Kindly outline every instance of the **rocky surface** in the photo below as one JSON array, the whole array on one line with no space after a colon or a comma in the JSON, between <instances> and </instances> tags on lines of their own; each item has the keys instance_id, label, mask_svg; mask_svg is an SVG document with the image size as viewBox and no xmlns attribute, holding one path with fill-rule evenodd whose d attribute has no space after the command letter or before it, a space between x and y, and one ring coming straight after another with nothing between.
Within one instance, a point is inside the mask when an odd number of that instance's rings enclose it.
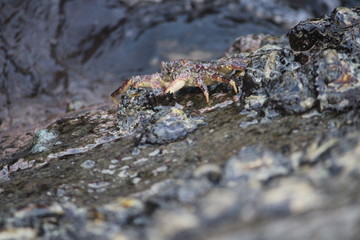
<instances>
[{"instance_id":1,"label":"rocky surface","mask_svg":"<svg viewBox=\"0 0 360 240\"><path fill-rule=\"evenodd\" d=\"M360 177L359 66L359 31L360 9L338 8L322 18L303 21L289 30L287 36L249 35L238 38L227 51L226 56L250 59L244 76L232 75L242 90L236 96L227 85L216 85L210 88L210 105L205 102L203 94L197 89L184 89L173 95L160 95L151 89L131 89L121 96L120 106L102 104L71 112L47 125L39 125L36 134L4 132L1 139L2 157L0 164L0 239L240 239L358 239L360 222L359 188Z\"/></svg>"},{"instance_id":2,"label":"rocky surface","mask_svg":"<svg viewBox=\"0 0 360 240\"><path fill-rule=\"evenodd\" d=\"M141 1L137 0L105 1L107 2L82 0L76 2L63 0L28 2L15 0L0 2L0 70L0 130L30 126L55 119L63 113L94 104L100 104L108 100L108 94L127 77L138 74L150 73L157 70L159 62L181 58L208 59L220 57L236 36L241 35L263 33L279 34L285 32L301 20L323 14L340 5L356 5L350 1L329 0L307 1L296 3L281 0L263 1L214 0L210 1L194 0L179 1L175 0L153 0Z\"/></svg>"}]
</instances>

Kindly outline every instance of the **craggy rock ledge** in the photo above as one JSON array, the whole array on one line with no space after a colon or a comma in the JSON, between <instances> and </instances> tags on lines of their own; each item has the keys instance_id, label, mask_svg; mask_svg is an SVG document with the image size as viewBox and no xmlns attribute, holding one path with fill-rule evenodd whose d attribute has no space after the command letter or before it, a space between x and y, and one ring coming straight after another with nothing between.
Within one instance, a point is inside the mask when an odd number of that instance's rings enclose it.
<instances>
[{"instance_id":1,"label":"craggy rock ledge","mask_svg":"<svg viewBox=\"0 0 360 240\"><path fill-rule=\"evenodd\" d=\"M263 35L240 37L229 49L226 55L250 59L245 75L237 80L242 93L235 97L225 85L211 89L212 104L208 107L201 93L194 89L184 90L176 96L156 97L151 90L137 90L135 98L129 90L118 109L112 106L99 106L66 116L37 132L32 142L27 139L21 152L5 155L1 163L1 198L0 239L239 239L355 239L359 236L360 214L359 196L360 178L359 86L360 42L360 9L339 8L322 18L302 22L289 31L288 38ZM10 154L12 143L4 138Z\"/></svg>"}]
</instances>

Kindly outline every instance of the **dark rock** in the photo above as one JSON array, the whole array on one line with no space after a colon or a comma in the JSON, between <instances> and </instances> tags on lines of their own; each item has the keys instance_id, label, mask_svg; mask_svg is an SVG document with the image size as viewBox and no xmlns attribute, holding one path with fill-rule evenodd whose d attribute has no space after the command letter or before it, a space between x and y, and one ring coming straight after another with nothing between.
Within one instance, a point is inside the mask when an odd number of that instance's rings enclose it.
<instances>
[{"instance_id":1,"label":"dark rock","mask_svg":"<svg viewBox=\"0 0 360 240\"><path fill-rule=\"evenodd\" d=\"M302 113L308 111L317 105L322 110L336 110L341 111L357 106L359 101L358 72L360 60L357 40L359 36L359 24L360 18L359 9L337 8L331 13L319 19L302 21L288 32L290 47L283 38L263 35L257 37L251 36L238 38L227 52L228 56L235 55L240 55L250 59L243 82L242 92L247 96L259 95L266 98L263 105L286 114Z\"/></svg>"},{"instance_id":2,"label":"dark rock","mask_svg":"<svg viewBox=\"0 0 360 240\"><path fill-rule=\"evenodd\" d=\"M358 106L360 101L359 97L360 93L360 78L359 74L360 64L360 48L355 48L353 53L341 53L333 49L329 49L322 52L321 57L317 63L318 68L317 73L316 83L321 110L328 109L341 111Z\"/></svg>"},{"instance_id":3,"label":"dark rock","mask_svg":"<svg viewBox=\"0 0 360 240\"><path fill-rule=\"evenodd\" d=\"M332 13L327 15L320 19L314 19L303 21L290 30L288 34L290 45L296 51L304 51L312 49L323 49L328 48L341 49L341 48L353 50L354 46L358 45L355 40L358 35L360 19L359 18L359 9L357 8L352 9L346 8L337 8ZM348 37L353 35L354 38Z\"/></svg>"},{"instance_id":4,"label":"dark rock","mask_svg":"<svg viewBox=\"0 0 360 240\"><path fill-rule=\"evenodd\" d=\"M139 142L142 144L148 143L153 144L160 144L170 142L184 137L196 129L201 125L206 124L200 117L189 117L181 110L175 107L165 106L166 105L175 105L174 99L169 98L169 96L142 89L132 89L123 94L117 111L118 119L117 124L121 135L124 135L143 132Z\"/></svg>"},{"instance_id":5,"label":"dark rock","mask_svg":"<svg viewBox=\"0 0 360 240\"><path fill-rule=\"evenodd\" d=\"M166 109L162 109L157 113L153 117L153 122L146 127L145 132L142 136L140 142L142 143L161 144L177 140L186 136L190 133L197 129L200 125L204 125L205 121L201 118L197 117L188 117L183 111L176 108L168 108Z\"/></svg>"}]
</instances>

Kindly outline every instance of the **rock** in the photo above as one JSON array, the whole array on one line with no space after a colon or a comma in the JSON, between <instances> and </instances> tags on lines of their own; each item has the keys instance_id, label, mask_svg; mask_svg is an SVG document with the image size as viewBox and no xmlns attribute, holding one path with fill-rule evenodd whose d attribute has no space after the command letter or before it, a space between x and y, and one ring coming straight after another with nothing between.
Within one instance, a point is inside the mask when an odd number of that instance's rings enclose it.
<instances>
[{"instance_id":1,"label":"rock","mask_svg":"<svg viewBox=\"0 0 360 240\"><path fill-rule=\"evenodd\" d=\"M81 168L82 167L86 169L90 169L94 167L95 165L95 161L91 160L87 160L85 161L81 164Z\"/></svg>"},{"instance_id":2,"label":"rock","mask_svg":"<svg viewBox=\"0 0 360 240\"><path fill-rule=\"evenodd\" d=\"M230 73L229 78L240 82L241 95L234 96L227 85L209 86L212 101L207 104L201 91L189 88L172 95L165 95L153 89L130 89L122 95L118 106L97 105L72 111L41 129L36 135L30 133L28 138L3 134L1 150L6 150L5 159L0 161L1 198L0 239L167 239L280 239L286 237L292 239L355 239L359 236L358 225L360 217L359 197L360 177L360 117L357 85L358 46L356 40L358 25L353 25L359 15L358 8L349 9L339 8L317 20L308 20L291 29L289 34L290 42L299 38L299 43L287 43L285 36L254 35L238 38L221 61L237 57L246 58L248 65L244 74ZM141 9L145 12L171 1L117 1L123 7L148 6ZM215 6L228 8L218 2L186 1L189 8L207 12ZM261 1L240 1L252 12L262 13ZM249 12L242 11L235 15L225 15L239 21ZM284 14L277 21L283 24L289 14ZM303 36L298 32L312 29ZM337 36L333 29L342 33ZM125 13L117 12L119 18ZM237 4L228 6L237 9ZM252 11L251 6L260 6Z\"/></svg>"},{"instance_id":3,"label":"rock","mask_svg":"<svg viewBox=\"0 0 360 240\"><path fill-rule=\"evenodd\" d=\"M183 111L176 108L170 108L168 109L163 109L154 116L154 122L146 127L145 132L142 136L140 140L141 143L161 144L177 140L186 136L190 133L197 129L200 125L204 125L205 121L199 117L188 117Z\"/></svg>"},{"instance_id":4,"label":"rock","mask_svg":"<svg viewBox=\"0 0 360 240\"><path fill-rule=\"evenodd\" d=\"M359 98L358 71L360 61L359 56L359 45L356 40L360 36L359 27L359 9L338 8L321 19L303 21L291 29L287 35L289 39L289 46L284 37L274 37L266 35L255 37L251 35L237 39L227 52L228 56L240 54L251 60L248 65L244 79L242 92L247 96L254 98L255 96L268 98L263 100L262 104L286 114L302 113L310 110L318 104L319 110L335 110L342 111L358 105Z\"/></svg>"},{"instance_id":5,"label":"rock","mask_svg":"<svg viewBox=\"0 0 360 240\"><path fill-rule=\"evenodd\" d=\"M318 62L318 66L316 82L317 90L319 92L318 99L320 102L320 110L331 109L341 111L351 108L358 105L360 101L359 97L360 91L360 78L358 69L360 68L360 52L346 53L339 52L334 49L329 49L322 52L322 57Z\"/></svg>"},{"instance_id":6,"label":"rock","mask_svg":"<svg viewBox=\"0 0 360 240\"><path fill-rule=\"evenodd\" d=\"M357 40L360 35L359 23L360 23L359 9L337 8L331 14L327 15L319 21L315 20L307 20L300 23L290 30L288 34L291 47L296 51L305 51L309 50L310 54L309 59L314 59L315 63L311 63L317 67L310 73L317 78L315 83L316 89L319 93L317 99L320 101L320 110L333 109L340 111L357 106L359 100L357 96L359 95L359 80L358 71L360 62L359 55L360 45Z\"/></svg>"},{"instance_id":7,"label":"rock","mask_svg":"<svg viewBox=\"0 0 360 240\"><path fill-rule=\"evenodd\" d=\"M279 154L273 153L264 149L259 146L251 146L243 148L240 152L228 161L225 166L223 180L227 184L231 185L240 181L248 182L251 184L265 183L274 178L282 176L288 175L292 170L291 162L283 156Z\"/></svg>"}]
</instances>

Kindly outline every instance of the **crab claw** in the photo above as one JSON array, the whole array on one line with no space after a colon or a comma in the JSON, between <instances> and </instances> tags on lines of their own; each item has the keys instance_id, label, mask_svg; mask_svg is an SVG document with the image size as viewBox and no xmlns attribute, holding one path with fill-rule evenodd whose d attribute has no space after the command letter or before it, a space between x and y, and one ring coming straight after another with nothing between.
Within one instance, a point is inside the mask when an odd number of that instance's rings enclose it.
<instances>
[{"instance_id":1,"label":"crab claw","mask_svg":"<svg viewBox=\"0 0 360 240\"><path fill-rule=\"evenodd\" d=\"M159 73L155 73L155 74L139 76L136 76L132 77L125 81L125 83L113 92L110 96L113 102L117 105L120 103L116 100L116 96L117 96L124 93L131 87L137 88L142 87L157 88L162 89L164 85L164 83L162 80L162 75Z\"/></svg>"},{"instance_id":2,"label":"crab claw","mask_svg":"<svg viewBox=\"0 0 360 240\"><path fill-rule=\"evenodd\" d=\"M191 77L191 73L190 73L186 71L182 72L175 77L175 81L174 79L170 84L169 83L164 91L164 93L174 93L184 87L185 85L192 76Z\"/></svg>"},{"instance_id":3,"label":"crab claw","mask_svg":"<svg viewBox=\"0 0 360 240\"><path fill-rule=\"evenodd\" d=\"M195 78L190 72L186 71L181 73L176 77L176 79L169 84L164 91L164 93L174 93L178 91L182 88L188 83L188 84L193 81L195 81L196 86L197 86L200 88L204 95L206 99L206 101L209 105L210 100L209 99L209 94L208 89L206 85L201 79L202 78Z\"/></svg>"},{"instance_id":4,"label":"crab claw","mask_svg":"<svg viewBox=\"0 0 360 240\"><path fill-rule=\"evenodd\" d=\"M185 86L186 80L185 78L177 78L177 79L171 82L164 91L164 93L174 93L176 92Z\"/></svg>"}]
</instances>

